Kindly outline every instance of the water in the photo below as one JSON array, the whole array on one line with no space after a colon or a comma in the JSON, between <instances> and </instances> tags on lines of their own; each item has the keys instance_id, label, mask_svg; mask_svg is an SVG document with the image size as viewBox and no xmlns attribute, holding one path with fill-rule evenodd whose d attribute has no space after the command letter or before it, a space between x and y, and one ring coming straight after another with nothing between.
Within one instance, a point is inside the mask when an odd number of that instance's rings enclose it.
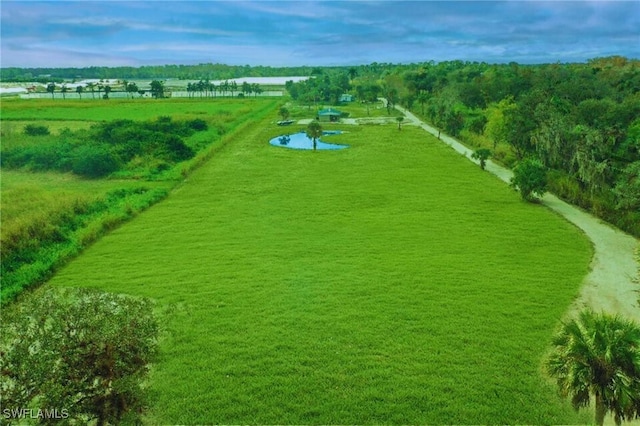
<instances>
[{"instance_id":1,"label":"water","mask_svg":"<svg viewBox=\"0 0 640 426\"><path fill-rule=\"evenodd\" d=\"M305 131L288 135L282 135L274 138L269 141L271 145L293 149L298 149L313 150L313 140L307 137ZM348 147L349 145L333 144L322 142L321 139L317 139L316 144L316 149L321 150L340 150ZM323 136L343 133L340 131L324 131Z\"/></svg>"}]
</instances>

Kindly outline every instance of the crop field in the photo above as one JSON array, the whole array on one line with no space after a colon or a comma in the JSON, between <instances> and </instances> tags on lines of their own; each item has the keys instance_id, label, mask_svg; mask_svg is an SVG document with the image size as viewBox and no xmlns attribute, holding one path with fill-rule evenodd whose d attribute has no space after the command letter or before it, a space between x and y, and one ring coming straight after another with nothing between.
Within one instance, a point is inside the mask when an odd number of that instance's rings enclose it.
<instances>
[{"instance_id":1,"label":"crop field","mask_svg":"<svg viewBox=\"0 0 640 426\"><path fill-rule=\"evenodd\" d=\"M295 125L284 130L271 123L278 117L276 109L254 120L159 203L105 236L57 273L47 285L96 288L152 298L163 324L160 354L149 379L150 405L148 422L166 424L389 424L480 423L564 424L589 422L589 413L577 414L559 399L552 384L541 374L541 361L556 325L577 293L590 261L591 246L579 231L542 206L522 202L519 195L418 128L394 126L332 126L347 132L327 137L325 141L351 145L340 151L296 151L267 144L272 137L301 130ZM159 103L154 115L180 113L169 103ZM65 112L41 110L39 116L59 120ZM95 120L97 113L79 111L78 115ZM115 117L118 113L105 106L102 115ZM15 110L6 115L24 120Z\"/></svg>"}]
</instances>

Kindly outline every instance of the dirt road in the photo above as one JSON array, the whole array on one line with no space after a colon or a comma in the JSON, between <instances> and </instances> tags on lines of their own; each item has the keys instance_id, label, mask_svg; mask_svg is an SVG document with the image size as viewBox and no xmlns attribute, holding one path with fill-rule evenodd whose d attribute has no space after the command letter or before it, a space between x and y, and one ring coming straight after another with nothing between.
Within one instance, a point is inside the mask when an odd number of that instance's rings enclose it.
<instances>
[{"instance_id":1,"label":"dirt road","mask_svg":"<svg viewBox=\"0 0 640 426\"><path fill-rule=\"evenodd\" d=\"M603 311L614 314L618 314L640 323L640 284L638 280L640 269L636 256L639 244L638 240L578 208L563 201L548 192L542 199L543 204L555 211L582 230L592 242L594 249L594 256L591 263L591 271L585 278L580 293L567 314L570 315L585 307L590 307L596 311ZM473 162L478 162L470 158L473 151L447 135L440 134L440 139ZM508 184L513 175L511 171L488 160L486 169ZM410 112L400 107L395 107L406 115L407 120L436 136L439 134L438 130L424 123Z\"/></svg>"}]
</instances>

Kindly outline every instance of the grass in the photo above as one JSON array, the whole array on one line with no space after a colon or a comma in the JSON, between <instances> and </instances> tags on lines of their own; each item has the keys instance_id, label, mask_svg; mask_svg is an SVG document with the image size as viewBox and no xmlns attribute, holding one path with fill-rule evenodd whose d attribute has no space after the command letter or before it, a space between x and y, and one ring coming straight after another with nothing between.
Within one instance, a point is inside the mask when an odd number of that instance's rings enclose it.
<instances>
[{"instance_id":1,"label":"grass","mask_svg":"<svg viewBox=\"0 0 640 426\"><path fill-rule=\"evenodd\" d=\"M175 424L214 423L243 424L500 423L556 424L586 423L589 416L578 415L558 398L552 385L542 377L540 366L555 326L576 294L588 267L592 249L579 231L542 206L523 203L518 194L419 129L392 125L341 128L349 132L325 140L352 146L342 151L297 151L268 145L268 140L282 133L268 116L234 137L166 199L100 240L52 279L49 285L89 287L154 298L165 327L160 356L150 380L150 423Z\"/></svg>"},{"instance_id":2,"label":"grass","mask_svg":"<svg viewBox=\"0 0 640 426\"><path fill-rule=\"evenodd\" d=\"M47 173L35 173L3 170L1 183L2 199L0 214L2 218L2 263L3 284L1 290L2 302L12 299L24 289L40 283L51 275L52 271L77 254L103 234L165 196L172 184L168 182L149 182L110 180L85 180L71 174Z\"/></svg>"},{"instance_id":3,"label":"grass","mask_svg":"<svg viewBox=\"0 0 640 426\"><path fill-rule=\"evenodd\" d=\"M275 101L268 99L225 99L221 98L207 99L169 98L167 99L120 99L100 100L96 99L70 100L55 99L23 100L7 100L2 102L2 120L9 122L15 120L23 122L32 120L49 121L107 121L118 119L144 120L157 118L159 116L172 116L175 121L190 118L205 118L209 115L242 114L248 114L258 106L271 104Z\"/></svg>"},{"instance_id":4,"label":"grass","mask_svg":"<svg viewBox=\"0 0 640 426\"><path fill-rule=\"evenodd\" d=\"M60 141L56 134L70 122L76 129L84 127L105 116L113 119L132 118L146 120L166 114L183 119L204 118L210 126L208 131L193 135L188 141L198 152L193 159L178 164L172 169L150 177L141 172L119 173L116 178L101 180L88 180L66 173L32 173L28 169L14 170L2 169L0 214L2 218L2 267L3 283L0 293L2 303L12 299L24 289L41 283L57 268L73 257L106 232L116 227L164 196L195 168L225 146L238 130L271 112L277 102L268 99L244 101L178 101L172 105L163 101L93 101L11 101L2 103L2 150L28 147L37 144L45 144L54 148ZM46 125L55 131L52 135L35 137L23 135L22 130L26 124ZM111 107L109 114L105 114L105 104ZM62 115L68 119L57 119ZM86 121L77 120L82 116Z\"/></svg>"},{"instance_id":5,"label":"grass","mask_svg":"<svg viewBox=\"0 0 640 426\"><path fill-rule=\"evenodd\" d=\"M383 106L382 102L370 103L367 114L367 105L354 101L355 102L345 103L339 106L331 106L320 103L308 105L303 105L290 103L286 107L290 114L290 118L295 120L311 118L315 117L318 110L331 107L347 114L349 118L368 118L395 117L403 114L393 108L390 115L387 109Z\"/></svg>"}]
</instances>

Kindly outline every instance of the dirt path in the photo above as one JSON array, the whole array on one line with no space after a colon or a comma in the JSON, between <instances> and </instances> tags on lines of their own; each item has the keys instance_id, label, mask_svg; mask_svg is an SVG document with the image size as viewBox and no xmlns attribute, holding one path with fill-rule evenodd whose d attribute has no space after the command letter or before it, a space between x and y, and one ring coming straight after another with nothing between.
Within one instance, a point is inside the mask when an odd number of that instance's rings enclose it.
<instances>
[{"instance_id":1,"label":"dirt path","mask_svg":"<svg viewBox=\"0 0 640 426\"><path fill-rule=\"evenodd\" d=\"M619 314L640 323L640 307L638 301L640 297L640 285L638 277L640 267L636 257L639 241L633 237L611 226L578 208L563 201L548 192L542 199L543 204L561 215L582 230L592 242L594 249L594 256L591 263L591 270L585 278L579 295L568 312L568 316L584 307L590 307L596 311L604 311L614 314ZM477 163L477 161L469 158L473 151L447 135L440 134L440 139L470 160ZM486 169L508 184L512 176L511 171L488 160ZM433 135L438 136L438 130L424 123L410 112L400 107L395 107L404 113L408 121L421 127Z\"/></svg>"}]
</instances>

